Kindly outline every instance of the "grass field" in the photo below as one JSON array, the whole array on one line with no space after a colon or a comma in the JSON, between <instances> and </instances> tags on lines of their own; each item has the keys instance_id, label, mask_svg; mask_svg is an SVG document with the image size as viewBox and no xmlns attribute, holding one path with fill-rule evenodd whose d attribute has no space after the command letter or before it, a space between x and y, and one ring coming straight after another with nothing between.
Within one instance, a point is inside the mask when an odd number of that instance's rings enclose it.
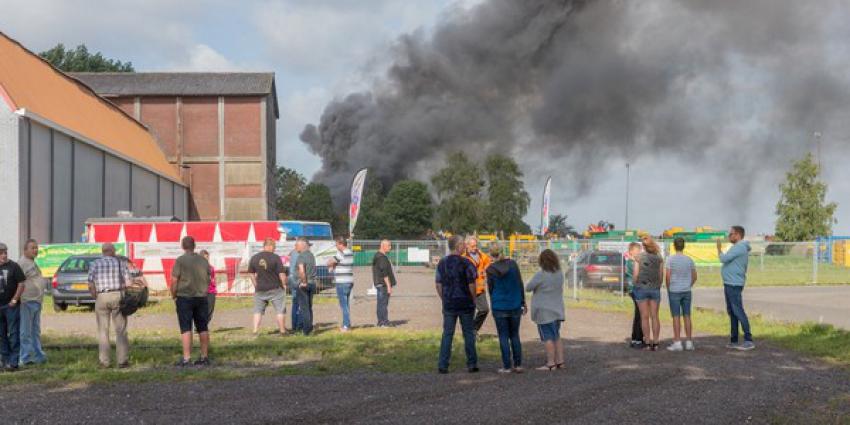
<instances>
[{"instance_id":1,"label":"grass field","mask_svg":"<svg viewBox=\"0 0 850 425\"><path fill-rule=\"evenodd\" d=\"M774 342L783 347L824 360L830 363L850 369L850 332L827 325L811 323L797 324L764 319L757 315L750 315L749 317L756 342L764 340ZM632 313L633 304L630 298L603 291L585 290L581 292L579 301L567 300L568 307L587 308L602 311ZM692 317L695 332L700 332L724 336L729 334L729 320L727 315L710 310L696 308ZM660 319L664 328L670 326L671 318L668 306L663 303L660 308Z\"/></svg>"}]
</instances>

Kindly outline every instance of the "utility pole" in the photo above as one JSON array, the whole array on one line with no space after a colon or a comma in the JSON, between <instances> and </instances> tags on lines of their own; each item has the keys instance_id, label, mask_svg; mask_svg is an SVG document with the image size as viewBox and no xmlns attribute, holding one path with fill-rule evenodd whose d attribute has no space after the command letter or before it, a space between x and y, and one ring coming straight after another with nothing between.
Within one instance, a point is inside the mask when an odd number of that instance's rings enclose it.
<instances>
[{"instance_id":1,"label":"utility pole","mask_svg":"<svg viewBox=\"0 0 850 425\"><path fill-rule=\"evenodd\" d=\"M822 136L821 132L814 132L815 143L816 147L816 155L817 165L820 172L821 164L821 140Z\"/></svg>"},{"instance_id":2,"label":"utility pole","mask_svg":"<svg viewBox=\"0 0 850 425\"><path fill-rule=\"evenodd\" d=\"M630 189L629 191L630 177L630 164L628 161L626 164L626 195L625 218L625 223L624 230L627 231L629 230L629 195Z\"/></svg>"}]
</instances>

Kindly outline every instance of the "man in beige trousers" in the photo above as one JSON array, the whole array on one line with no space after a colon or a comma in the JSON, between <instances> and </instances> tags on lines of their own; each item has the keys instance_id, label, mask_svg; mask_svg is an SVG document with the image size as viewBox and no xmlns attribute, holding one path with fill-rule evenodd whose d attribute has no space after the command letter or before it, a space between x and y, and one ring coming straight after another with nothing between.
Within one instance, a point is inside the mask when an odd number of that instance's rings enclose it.
<instances>
[{"instance_id":1,"label":"man in beige trousers","mask_svg":"<svg viewBox=\"0 0 850 425\"><path fill-rule=\"evenodd\" d=\"M90 266L88 279L90 292L96 300L95 309L98 328L99 358L100 365L105 368L110 367L111 349L109 335L110 322L114 324L116 338L117 364L119 368L129 368L129 342L127 332L127 319L120 313L120 303L128 273L125 265L115 255L115 247L110 242L102 245L102 257L92 262Z\"/></svg>"}]
</instances>

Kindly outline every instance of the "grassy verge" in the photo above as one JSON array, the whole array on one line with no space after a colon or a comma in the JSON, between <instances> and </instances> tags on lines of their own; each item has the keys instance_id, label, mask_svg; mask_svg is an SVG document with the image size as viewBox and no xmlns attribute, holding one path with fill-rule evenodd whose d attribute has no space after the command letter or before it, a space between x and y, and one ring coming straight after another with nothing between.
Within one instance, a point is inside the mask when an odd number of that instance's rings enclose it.
<instances>
[{"instance_id":1,"label":"grassy verge","mask_svg":"<svg viewBox=\"0 0 850 425\"><path fill-rule=\"evenodd\" d=\"M765 319L757 315L749 316L755 339L771 341L782 347L824 360L830 363L850 369L850 332L829 325L810 323L797 324ZM579 301L574 301L570 298L567 302L568 306L591 309L601 311L632 313L633 304L630 298L603 291L583 290ZM695 331L724 336L729 334L729 320L726 314L711 310L698 308L693 311L692 316ZM665 325L670 323L671 318L668 306L663 303L660 309L660 319Z\"/></svg>"},{"instance_id":2,"label":"grassy verge","mask_svg":"<svg viewBox=\"0 0 850 425\"><path fill-rule=\"evenodd\" d=\"M401 373L434 371L440 343L440 332L413 332L391 329L357 329L344 335L336 331L325 331L309 337L265 335L256 338L245 334L244 330L235 329L213 332L211 356L215 363L211 368L177 368L172 365L180 356L179 335L175 332L131 333L131 369L99 369L97 359L97 341L93 338L44 335L43 341L50 360L46 364L28 367L14 374L4 374L2 382L14 384L59 384L119 382L179 381L205 379L231 379L244 377L294 374L305 375L337 374L356 370ZM498 342L494 339L486 339L477 345L481 362L498 360ZM462 343L458 338L453 347L453 367L463 367Z\"/></svg>"}]
</instances>

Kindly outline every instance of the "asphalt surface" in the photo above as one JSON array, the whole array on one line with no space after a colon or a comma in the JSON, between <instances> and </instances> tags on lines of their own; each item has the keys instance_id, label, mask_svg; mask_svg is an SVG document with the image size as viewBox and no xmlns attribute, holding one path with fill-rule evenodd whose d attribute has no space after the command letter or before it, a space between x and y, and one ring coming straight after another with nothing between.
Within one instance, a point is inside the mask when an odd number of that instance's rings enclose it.
<instances>
[{"instance_id":1,"label":"asphalt surface","mask_svg":"<svg viewBox=\"0 0 850 425\"><path fill-rule=\"evenodd\" d=\"M630 316L569 308L565 325L567 368L563 371L497 375L497 363L482 364L480 374L466 374L461 357L453 359L452 374L390 374L361 371L331 376L287 376L248 378L239 380L129 384L0 387L0 417L3 423L231 423L262 424L367 423L371 424L590 423L644 424L653 422L729 424L746 423L839 423L850 420L850 374L846 371L764 343L750 353L726 350L724 338L700 336L696 339L697 351L680 353L635 351L623 342L630 325ZM439 302L431 292L430 274L404 274L390 306L391 319L401 322L400 330L434 329L440 326ZM44 317L47 332L91 332L94 319L78 314ZM533 325L526 317L522 326L526 367L532 368L545 362ZM359 297L352 308L354 326L374 322L374 298ZM161 314L130 322L130 329L176 327L174 315ZM250 322L250 311L229 311L215 317L218 326L247 326ZM317 321L332 322L339 316L333 304L316 305ZM661 336L670 338L669 324L663 323ZM494 334L493 323L489 319L483 333ZM358 280L360 294L366 286Z\"/></svg>"},{"instance_id":2,"label":"asphalt surface","mask_svg":"<svg viewBox=\"0 0 850 425\"><path fill-rule=\"evenodd\" d=\"M765 317L790 322L810 322L825 323L846 329L850 329L850 286L797 286L793 287L746 287L743 294L745 310L749 313L757 313ZM714 309L725 312L725 304L723 288L695 288L694 300L695 306Z\"/></svg>"}]
</instances>

